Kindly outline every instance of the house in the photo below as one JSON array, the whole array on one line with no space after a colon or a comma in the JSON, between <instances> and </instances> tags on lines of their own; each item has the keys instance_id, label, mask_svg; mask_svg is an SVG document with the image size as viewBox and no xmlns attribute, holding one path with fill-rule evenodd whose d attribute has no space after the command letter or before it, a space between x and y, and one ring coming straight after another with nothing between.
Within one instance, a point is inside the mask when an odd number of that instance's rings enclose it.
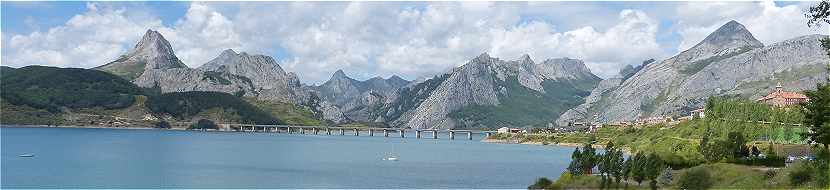
<instances>
[{"instance_id":1,"label":"house","mask_svg":"<svg viewBox=\"0 0 830 190\"><path fill-rule=\"evenodd\" d=\"M658 116L653 116L655 117L650 117L638 119L635 123L637 124L635 125L643 125L658 124L671 122L674 120L670 117Z\"/></svg>"},{"instance_id":2,"label":"house","mask_svg":"<svg viewBox=\"0 0 830 190\"><path fill-rule=\"evenodd\" d=\"M805 95L800 93L783 91L783 88L779 82L774 90L767 95L757 100L758 102L770 105L776 107L785 107L793 105L797 105L809 101L809 98Z\"/></svg>"},{"instance_id":3,"label":"house","mask_svg":"<svg viewBox=\"0 0 830 190\"><path fill-rule=\"evenodd\" d=\"M705 109L703 108L699 108L701 109L696 109L690 112L689 119L701 119L705 117Z\"/></svg>"},{"instance_id":4,"label":"house","mask_svg":"<svg viewBox=\"0 0 830 190\"><path fill-rule=\"evenodd\" d=\"M517 128L513 128L504 127L497 129L497 133L518 133L522 132L522 130Z\"/></svg>"}]
</instances>

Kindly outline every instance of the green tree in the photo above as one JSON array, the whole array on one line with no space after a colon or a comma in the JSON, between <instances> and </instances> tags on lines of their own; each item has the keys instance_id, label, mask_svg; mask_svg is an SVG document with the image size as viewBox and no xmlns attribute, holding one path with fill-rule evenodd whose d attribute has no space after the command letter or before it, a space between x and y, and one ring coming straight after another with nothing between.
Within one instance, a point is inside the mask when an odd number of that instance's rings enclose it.
<instances>
[{"instance_id":1,"label":"green tree","mask_svg":"<svg viewBox=\"0 0 830 190\"><path fill-rule=\"evenodd\" d=\"M807 25L811 27L820 27L822 23L830 24L830 1L826 0L822 0L822 1L815 5L807 9L805 15L808 18ZM827 51L827 55L830 56L830 37L826 37L828 38L821 39L821 44L825 49Z\"/></svg>"},{"instance_id":2,"label":"green tree","mask_svg":"<svg viewBox=\"0 0 830 190\"><path fill-rule=\"evenodd\" d=\"M660 173L666 168L665 165L661 159L655 154L649 154L646 158L646 163L645 165L646 167L644 171L645 176L649 181L650 179L650 185L651 189L657 189L657 177L659 177Z\"/></svg>"},{"instance_id":3,"label":"green tree","mask_svg":"<svg viewBox=\"0 0 830 190\"><path fill-rule=\"evenodd\" d=\"M596 149L594 148L592 143L586 143L583 148L582 154L580 156L580 160L584 175L585 174L591 174L592 170L596 165L598 158L596 153Z\"/></svg>"},{"instance_id":4,"label":"green tree","mask_svg":"<svg viewBox=\"0 0 830 190\"><path fill-rule=\"evenodd\" d=\"M603 155L599 156L597 167L601 175L601 183L602 181L601 187L607 187L609 183L609 179L608 179L611 173L614 168L613 163L615 152L616 151L613 142L609 142L605 147L605 152Z\"/></svg>"},{"instance_id":5,"label":"green tree","mask_svg":"<svg viewBox=\"0 0 830 190\"><path fill-rule=\"evenodd\" d=\"M624 181L628 181L629 178L632 174L632 162L633 156L629 156L623 163L621 172L622 174L623 181ZM623 189L628 189L628 184L627 182L625 184L625 188Z\"/></svg>"},{"instance_id":6,"label":"green tree","mask_svg":"<svg viewBox=\"0 0 830 190\"><path fill-rule=\"evenodd\" d=\"M731 132L728 134L727 149L732 153L728 155L730 158L740 158L748 156L749 152L749 150L746 145L746 141L743 134L739 132Z\"/></svg>"},{"instance_id":7,"label":"green tree","mask_svg":"<svg viewBox=\"0 0 830 190\"><path fill-rule=\"evenodd\" d=\"M817 143L822 144L826 150L830 144L830 84L823 84L819 83L816 90L805 91L805 94L810 100L802 105L802 113L804 114L805 118L803 122L812 132L807 135L810 141Z\"/></svg>"},{"instance_id":8,"label":"green tree","mask_svg":"<svg viewBox=\"0 0 830 190\"><path fill-rule=\"evenodd\" d=\"M581 158L582 154L579 148L576 148L572 154L572 158L570 163L567 169L571 174L576 176L581 175L583 174L582 163Z\"/></svg>"},{"instance_id":9,"label":"green tree","mask_svg":"<svg viewBox=\"0 0 830 190\"><path fill-rule=\"evenodd\" d=\"M713 184L712 178L709 171L706 168L699 167L695 168L692 168L686 171L678 180L678 186L682 189L696 190L701 189L706 189L710 188Z\"/></svg>"},{"instance_id":10,"label":"green tree","mask_svg":"<svg viewBox=\"0 0 830 190\"><path fill-rule=\"evenodd\" d=\"M537 179L535 183L529 186L528 189L546 189L553 184L553 182L547 178L542 177L542 178Z\"/></svg>"},{"instance_id":11,"label":"green tree","mask_svg":"<svg viewBox=\"0 0 830 190\"><path fill-rule=\"evenodd\" d=\"M615 148L614 152L611 155L610 165L611 167L611 173L614 178L616 183L615 183L618 188L622 177L624 174L625 163L625 159L623 155L623 151Z\"/></svg>"},{"instance_id":12,"label":"green tree","mask_svg":"<svg viewBox=\"0 0 830 190\"><path fill-rule=\"evenodd\" d=\"M646 157L645 155L641 153L637 153L634 157L630 163L631 169L631 176L638 184L638 186L641 186L642 181L644 181L647 177L647 164Z\"/></svg>"}]
</instances>

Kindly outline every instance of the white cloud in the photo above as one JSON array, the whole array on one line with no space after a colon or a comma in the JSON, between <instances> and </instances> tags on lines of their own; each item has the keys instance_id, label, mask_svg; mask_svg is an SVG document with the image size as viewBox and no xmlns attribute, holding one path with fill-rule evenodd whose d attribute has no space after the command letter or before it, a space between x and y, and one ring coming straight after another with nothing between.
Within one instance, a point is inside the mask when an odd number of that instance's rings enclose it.
<instances>
[{"instance_id":1,"label":"white cloud","mask_svg":"<svg viewBox=\"0 0 830 190\"><path fill-rule=\"evenodd\" d=\"M623 66L651 58L665 58L667 50L661 48L657 37L670 32L679 36L681 50L695 44L726 21L734 19L744 24L761 42L768 43L818 31L806 28L800 11L809 4L805 3L779 7L771 2L705 2L660 4L666 8L624 9L603 7L587 2L427 2L244 2L220 4L239 9L222 9L212 3L192 3L184 16L174 23L162 23L160 19L142 14L144 9L89 5L86 12L75 16L62 25L27 34L2 33L3 65L20 66L36 64L70 67L93 67L112 61L132 47L147 28L159 30L171 43L179 58L191 67L196 67L218 55L222 50L230 48L251 53L285 56L277 58L286 70L296 72L304 83L319 83L327 79L335 70L342 69L357 78L398 75L411 79L430 77L455 67L484 52L508 61L529 53L537 63L549 58L564 57L583 59L593 72L603 77L614 75ZM666 20L672 22L671 30L663 30L658 26Z\"/></svg>"},{"instance_id":2,"label":"white cloud","mask_svg":"<svg viewBox=\"0 0 830 190\"><path fill-rule=\"evenodd\" d=\"M157 20L136 20L126 16L123 9L99 9L96 4L88 3L87 7L88 11L83 14L74 16L63 25L51 28L43 32L38 31L25 35L9 35L3 42L3 54L2 59L3 65L13 66L40 65L48 65L64 67L81 67L88 68L104 64L113 60L129 48L128 43L134 43L147 28L155 28L161 26L161 22Z\"/></svg>"},{"instance_id":3,"label":"white cloud","mask_svg":"<svg viewBox=\"0 0 830 190\"><path fill-rule=\"evenodd\" d=\"M233 22L223 15L207 5L197 2L192 4L183 18L177 21L172 28L163 28L159 29L160 33L171 43L177 56L186 64L192 67L197 67L219 55L223 50L231 48L232 49L241 50L242 43L238 34L234 30Z\"/></svg>"},{"instance_id":4,"label":"white cloud","mask_svg":"<svg viewBox=\"0 0 830 190\"><path fill-rule=\"evenodd\" d=\"M130 14L126 8L116 8L109 6L99 6L94 3L88 3L86 12L74 16L62 25L51 28L44 32L36 31L26 35L13 35L3 42L3 64L17 67L29 65L47 65L63 67L73 67L90 68L105 64L116 59L133 47L147 29L159 30L171 43L178 57L187 64L194 67L200 65L216 56L224 49L241 47L238 35L234 32L231 21L208 6L198 3L193 3L188 10L186 15L172 27L164 27L160 19L139 14Z\"/></svg>"}]
</instances>

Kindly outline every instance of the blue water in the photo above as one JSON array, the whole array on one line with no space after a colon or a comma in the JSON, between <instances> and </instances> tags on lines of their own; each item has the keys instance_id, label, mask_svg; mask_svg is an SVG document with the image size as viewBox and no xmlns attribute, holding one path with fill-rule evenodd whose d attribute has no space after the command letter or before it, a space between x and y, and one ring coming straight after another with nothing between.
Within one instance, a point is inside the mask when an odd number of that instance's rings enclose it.
<instances>
[{"instance_id":1,"label":"blue water","mask_svg":"<svg viewBox=\"0 0 830 190\"><path fill-rule=\"evenodd\" d=\"M537 178L543 176L556 178L567 166L572 148L548 146L480 143L481 136L475 136L475 141L466 140L466 134L455 140L449 140L445 136L440 139L415 139L411 133L405 139L379 136L337 136L261 133L200 132L182 131L105 129L42 128L8 128L0 128L2 160L0 164L0 188L525 188ZM400 161L382 161L383 156L392 151L400 156ZM18 157L22 154L35 154L34 158Z\"/></svg>"}]
</instances>

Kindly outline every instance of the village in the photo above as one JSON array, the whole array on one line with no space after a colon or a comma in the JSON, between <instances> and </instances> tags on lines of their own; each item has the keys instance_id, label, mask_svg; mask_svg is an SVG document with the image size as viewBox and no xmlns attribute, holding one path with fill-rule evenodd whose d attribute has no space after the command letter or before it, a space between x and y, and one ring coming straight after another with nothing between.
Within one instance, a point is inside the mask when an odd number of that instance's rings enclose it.
<instances>
[{"instance_id":1,"label":"village","mask_svg":"<svg viewBox=\"0 0 830 190\"><path fill-rule=\"evenodd\" d=\"M639 128L649 126L661 126L670 128L682 122L691 120L702 119L706 117L706 112L705 108L700 108L690 111L688 115L664 116L665 115L646 117L642 117L633 121L612 122L604 123L596 121L597 115L593 115L593 119L584 119L581 121L570 121L567 126L560 126L556 127L550 124L545 128L516 128L502 127L497 130L498 133L511 133L515 134L522 133L538 133L542 134L563 133L573 133L577 132L588 133L594 133L599 129L603 127L620 127L625 128L630 127ZM785 91L782 85L778 83L771 92L764 96L755 100L755 101L772 107L778 109L790 109L801 104L809 101L808 97L802 93ZM761 124L770 124L773 122L767 121L742 121L745 122L753 122ZM801 123L777 123L784 125L801 126Z\"/></svg>"}]
</instances>

